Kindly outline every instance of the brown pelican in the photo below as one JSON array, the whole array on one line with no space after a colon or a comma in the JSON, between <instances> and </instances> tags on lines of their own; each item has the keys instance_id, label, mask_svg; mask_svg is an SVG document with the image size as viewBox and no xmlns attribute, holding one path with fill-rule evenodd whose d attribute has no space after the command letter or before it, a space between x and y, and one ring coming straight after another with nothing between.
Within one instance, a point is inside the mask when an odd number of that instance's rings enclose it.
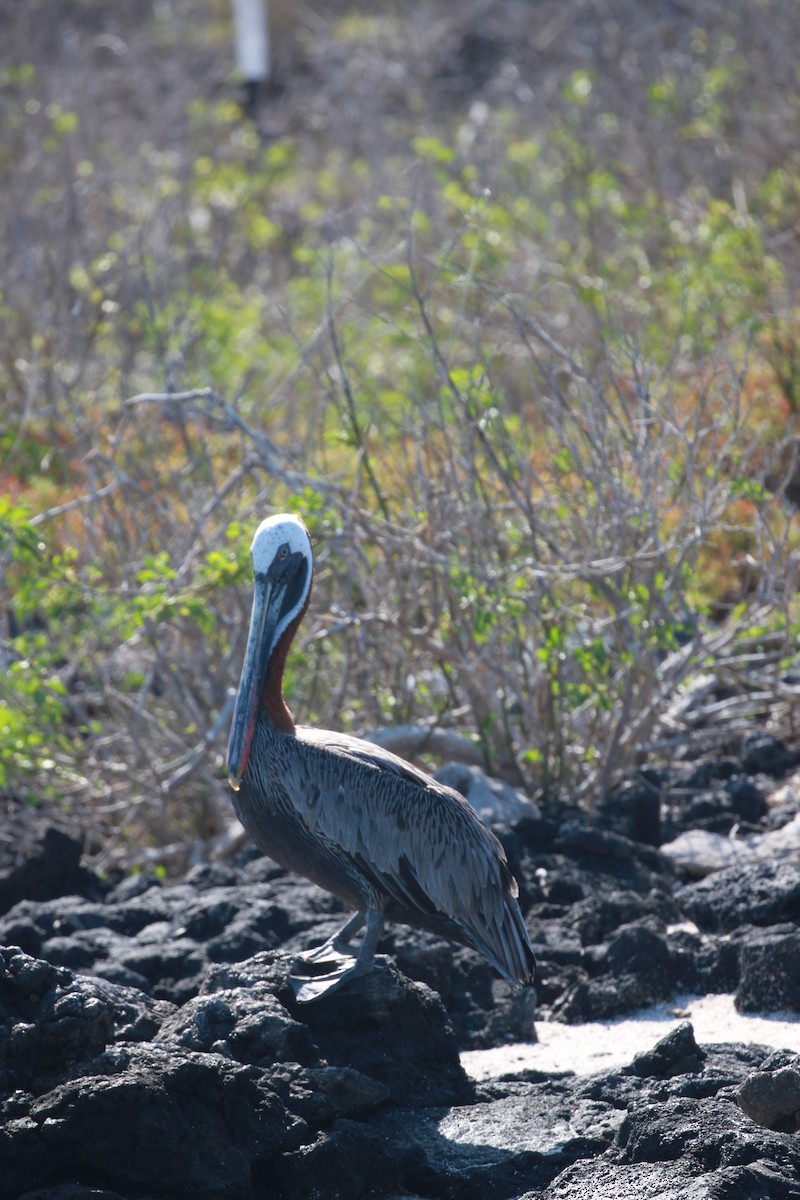
<instances>
[{"instance_id":1,"label":"brown pelican","mask_svg":"<svg viewBox=\"0 0 800 1200\"><path fill-rule=\"evenodd\" d=\"M251 622L228 747L227 767L237 815L258 846L279 864L311 880L339 897L355 914L335 937L301 958L311 972L291 976L298 1000L310 1001L371 968L385 918L418 927L480 951L511 984L527 984L533 981L535 959L518 902L518 888L502 847L463 797L392 753L352 736L296 725L283 697L283 672L290 645L309 603L314 564L308 532L299 517L284 514L265 519L255 533L251 551L255 578ZM350 940L367 923L357 957L349 952Z\"/></svg>"}]
</instances>

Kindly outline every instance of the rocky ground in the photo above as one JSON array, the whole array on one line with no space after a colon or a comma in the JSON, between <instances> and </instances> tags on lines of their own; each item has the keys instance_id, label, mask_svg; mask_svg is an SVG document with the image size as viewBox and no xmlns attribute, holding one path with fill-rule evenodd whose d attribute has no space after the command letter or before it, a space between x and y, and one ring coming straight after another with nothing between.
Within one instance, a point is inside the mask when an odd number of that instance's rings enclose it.
<instances>
[{"instance_id":1,"label":"rocky ground","mask_svg":"<svg viewBox=\"0 0 800 1200\"><path fill-rule=\"evenodd\" d=\"M477 956L408 930L393 929L378 971L311 1006L297 1006L287 982L292 953L325 938L343 920L336 901L248 851L236 861L198 868L177 884L140 874L109 885L81 866L79 845L63 834L44 830L0 872L0 1010L0 1199L139 1200L178 1197L493 1197L782 1197L800 1197L800 1046L777 1051L754 1045L698 1045L688 1021L622 1069L587 1076L530 1071L477 1083L462 1070L458 1051L535 1038L533 993L512 993ZM800 803L796 755L767 737L756 737L725 759L643 773L610 798L590 822L579 812L543 814L521 802L500 809L516 822L500 831L518 878L539 961L535 1021L580 1022L610 1018L680 993L733 992L740 1011L800 1010L800 854L794 834ZM731 864L712 871L688 835L742 848Z\"/></svg>"}]
</instances>

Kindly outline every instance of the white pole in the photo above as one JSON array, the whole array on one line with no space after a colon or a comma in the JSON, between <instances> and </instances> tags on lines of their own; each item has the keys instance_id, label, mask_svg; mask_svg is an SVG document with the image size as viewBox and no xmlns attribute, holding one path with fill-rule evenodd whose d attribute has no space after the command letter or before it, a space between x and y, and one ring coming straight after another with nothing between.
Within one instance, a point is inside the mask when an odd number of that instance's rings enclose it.
<instances>
[{"instance_id":1,"label":"white pole","mask_svg":"<svg viewBox=\"0 0 800 1200\"><path fill-rule=\"evenodd\" d=\"M270 49L266 6L267 0L233 0L234 31L237 66L246 84L256 84L265 82L270 76Z\"/></svg>"}]
</instances>

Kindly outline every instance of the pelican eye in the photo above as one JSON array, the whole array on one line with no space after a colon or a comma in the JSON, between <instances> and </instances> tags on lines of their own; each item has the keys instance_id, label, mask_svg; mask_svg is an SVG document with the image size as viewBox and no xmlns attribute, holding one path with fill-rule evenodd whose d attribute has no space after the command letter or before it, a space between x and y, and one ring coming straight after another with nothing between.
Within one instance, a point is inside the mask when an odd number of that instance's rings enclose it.
<instances>
[{"instance_id":1,"label":"pelican eye","mask_svg":"<svg viewBox=\"0 0 800 1200\"><path fill-rule=\"evenodd\" d=\"M289 556L290 552L288 543L283 543L279 548L276 556L279 561L285 561Z\"/></svg>"}]
</instances>

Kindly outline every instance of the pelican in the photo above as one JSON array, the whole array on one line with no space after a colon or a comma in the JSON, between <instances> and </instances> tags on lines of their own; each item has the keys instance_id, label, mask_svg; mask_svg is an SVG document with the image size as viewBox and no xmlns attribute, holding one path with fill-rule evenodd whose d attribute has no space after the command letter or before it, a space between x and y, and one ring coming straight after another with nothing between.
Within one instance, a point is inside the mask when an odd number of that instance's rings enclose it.
<instances>
[{"instance_id":1,"label":"pelican","mask_svg":"<svg viewBox=\"0 0 800 1200\"><path fill-rule=\"evenodd\" d=\"M294 971L289 979L299 1002L314 1001L346 980L369 972L386 919L418 927L479 951L513 985L533 983L535 959L518 901L518 888L501 845L462 796L394 754L356 737L296 724L283 696L283 673L290 646L310 601L314 559L308 532L297 515L270 516L258 526L252 544L254 587L251 621L227 751L227 770L238 818L258 846L278 864L309 879L340 898L355 914L333 938L299 958L306 971ZM367 924L356 954L350 940Z\"/></svg>"}]
</instances>

